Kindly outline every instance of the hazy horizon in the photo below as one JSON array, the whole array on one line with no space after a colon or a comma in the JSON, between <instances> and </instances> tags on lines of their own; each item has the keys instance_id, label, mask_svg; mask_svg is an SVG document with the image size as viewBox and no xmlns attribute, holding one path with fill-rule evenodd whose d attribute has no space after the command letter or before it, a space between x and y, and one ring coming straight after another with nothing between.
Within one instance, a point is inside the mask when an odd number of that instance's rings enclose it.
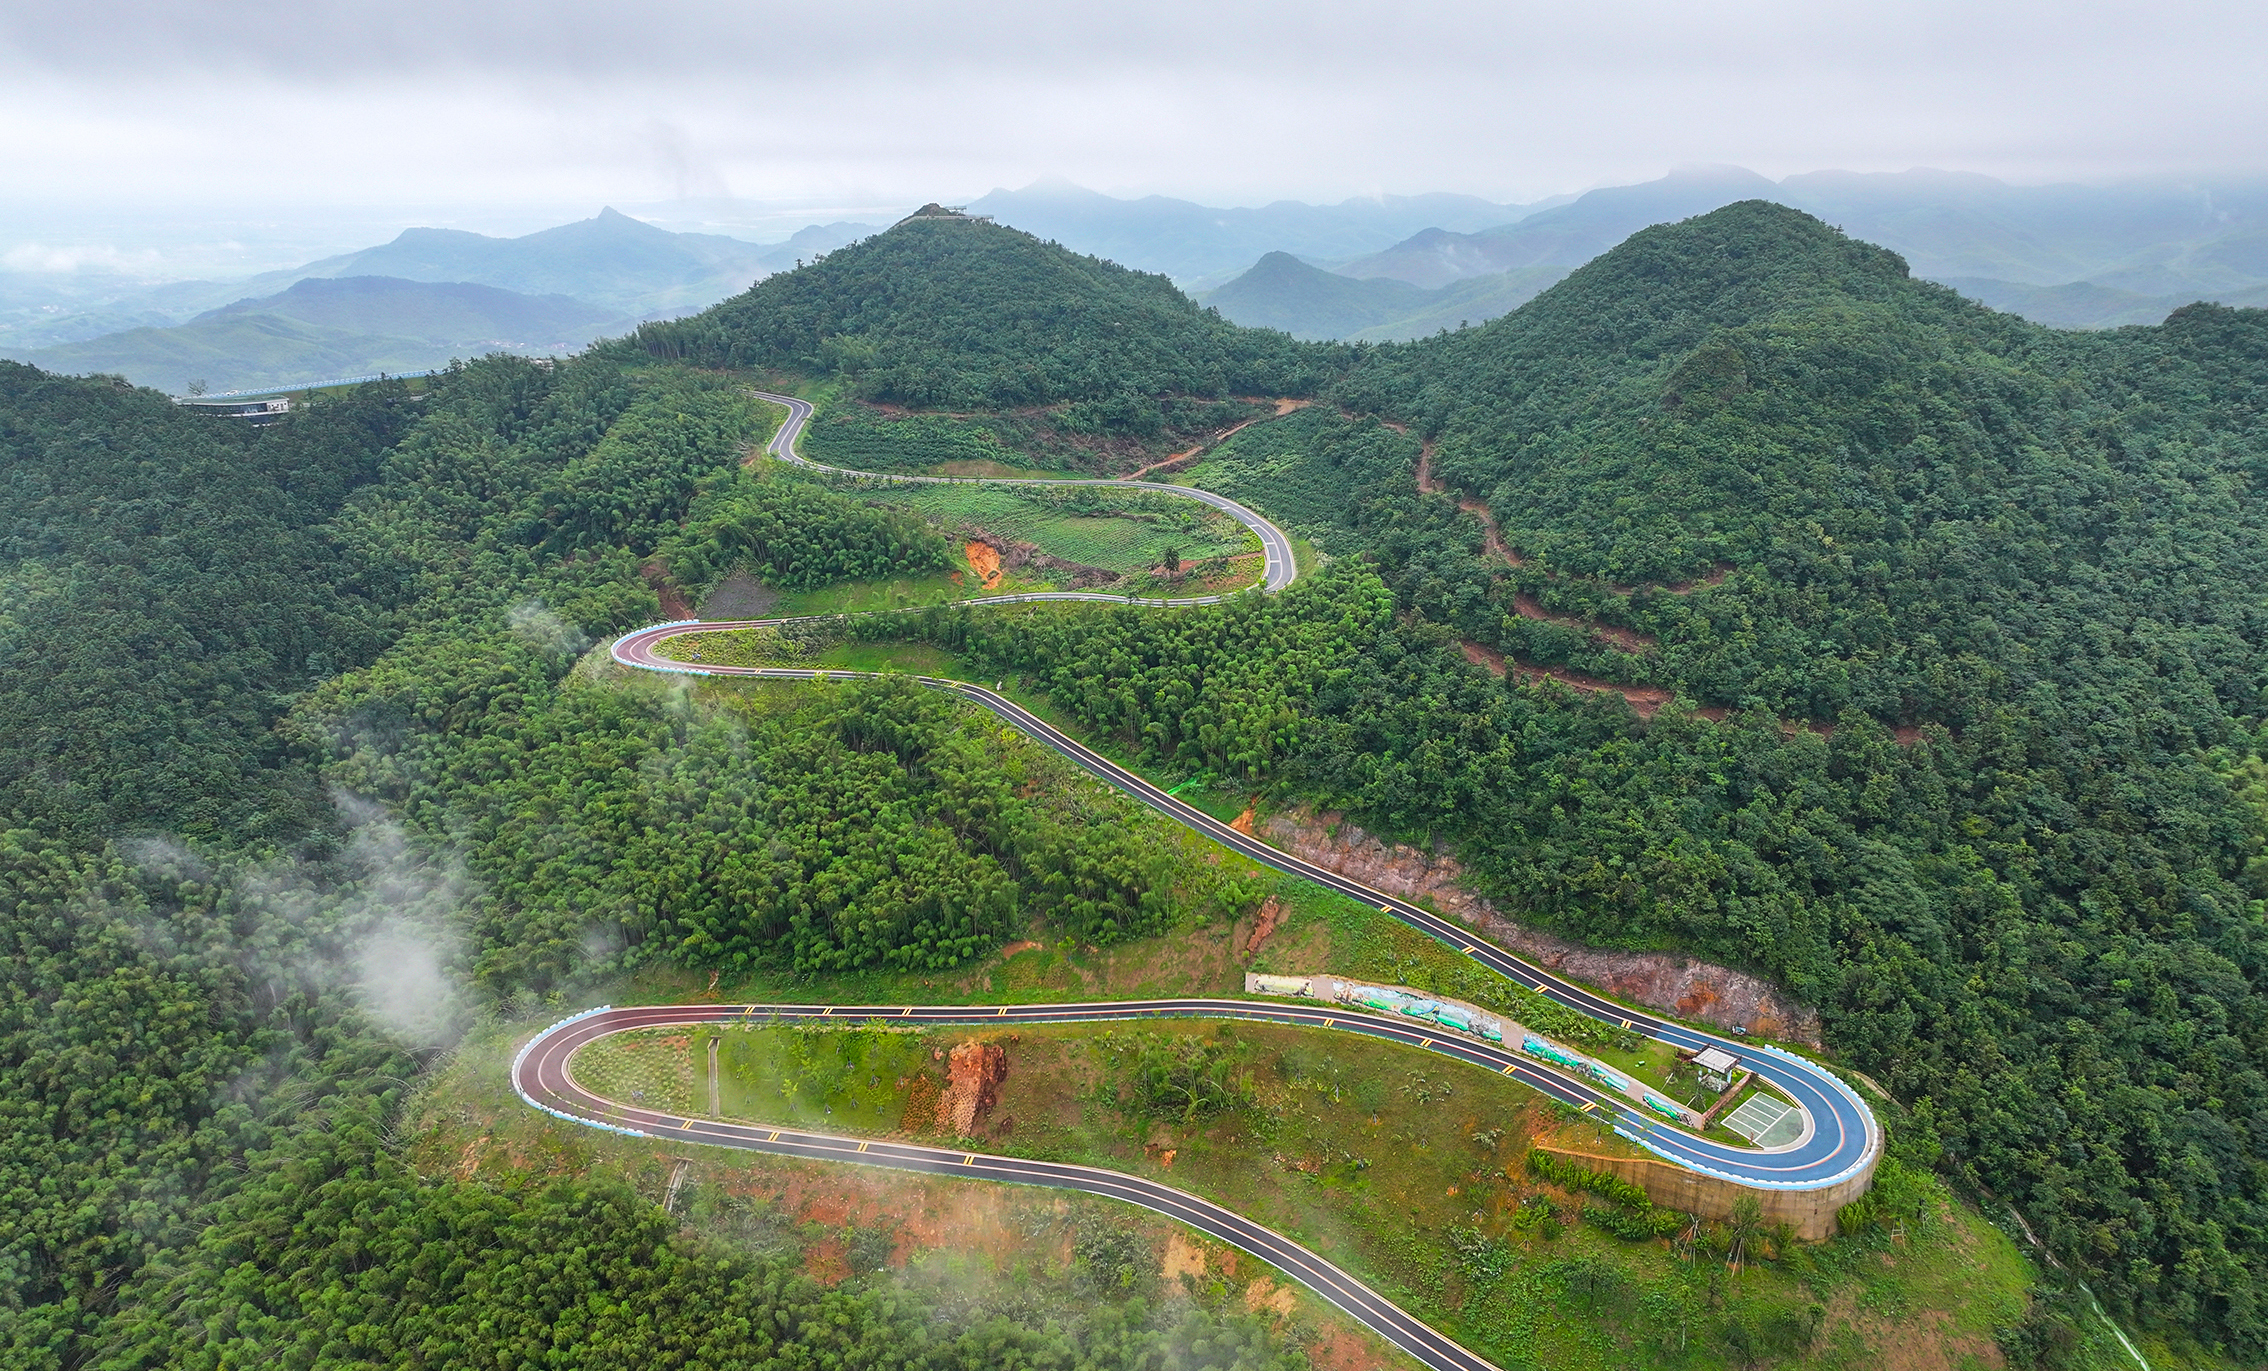
<instances>
[{"instance_id":1,"label":"hazy horizon","mask_svg":"<svg viewBox=\"0 0 2268 1371\"><path fill-rule=\"evenodd\" d=\"M289 205L260 207L186 203L138 210L125 206L16 201L0 209L0 274L113 274L152 282L197 279L224 281L282 269L381 244L412 228L444 228L509 238L591 218L607 207L675 231L717 233L762 245L783 242L804 226L847 221L886 224L924 202L970 203L990 194L1027 192L1057 183L1122 200L1159 197L1226 210L1256 209L1287 202L1326 206L1397 196L1450 195L1493 198L1461 187L1441 186L1408 192L1353 192L1305 198L1253 196L1208 200L1167 189L1098 188L1051 171L1022 183L947 194L909 194L862 203L763 200L728 196L642 201L622 196L578 204ZM2268 185L2268 172L2245 175L2018 179L1993 177L2011 187L2182 188ZM1597 181L1534 197L1526 204L1569 200L1593 190L1653 181L1698 166L1686 163L1627 181ZM1959 169L1913 167L1864 175L1942 174L1951 177L1985 175ZM1851 172L1850 168L1816 166L1768 179Z\"/></svg>"},{"instance_id":2,"label":"hazy horizon","mask_svg":"<svg viewBox=\"0 0 2268 1371\"><path fill-rule=\"evenodd\" d=\"M244 241L303 239L313 252L364 244L384 224L519 233L618 207L729 199L778 212L777 238L804 223L1025 185L1050 174L1122 198L1156 193L1216 206L1448 191L1510 204L1651 179L1680 164L1738 164L1775 180L1812 169L1970 171L2022 184L2248 177L2268 171L2258 100L2268 68L2268 10L2219 0L2053 7L2035 0L1817 7L1767 0L1702 7L1635 0L1577 11L1534 3L1156 5L1109 13L1016 2L938 8L889 0L732 7L710 0L662 0L631 17L593 0L297 4L228 0L191 9L144 0L21 0L0 12L0 114L17 133L0 152L10 204L0 211L0 250L58 238L67 224L236 224ZM307 231L354 223L354 238Z\"/></svg>"}]
</instances>

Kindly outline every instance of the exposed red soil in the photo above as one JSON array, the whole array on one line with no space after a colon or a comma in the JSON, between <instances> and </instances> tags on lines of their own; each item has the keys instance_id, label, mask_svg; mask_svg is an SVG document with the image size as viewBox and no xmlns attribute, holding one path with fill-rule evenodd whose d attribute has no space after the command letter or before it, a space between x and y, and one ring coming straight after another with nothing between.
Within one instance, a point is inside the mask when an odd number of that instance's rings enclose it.
<instances>
[{"instance_id":1,"label":"exposed red soil","mask_svg":"<svg viewBox=\"0 0 2268 1371\"><path fill-rule=\"evenodd\" d=\"M1466 639L1460 645L1467 660L1501 678L1510 676L1518 682L1530 684L1549 679L1587 693L1616 693L1621 695L1642 718L1650 718L1674 698L1674 692L1656 687L1622 685L1560 667L1540 667L1507 659L1503 653Z\"/></svg>"},{"instance_id":2,"label":"exposed red soil","mask_svg":"<svg viewBox=\"0 0 2268 1371\"><path fill-rule=\"evenodd\" d=\"M1619 685L1561 667L1539 667L1508 659L1502 653L1470 640L1460 643L1465 659L1501 678L1509 675L1519 682L1531 684L1548 678L1587 693L1620 693L1641 717L1650 718L1674 697L1674 692L1652 687Z\"/></svg>"},{"instance_id":3,"label":"exposed red soil","mask_svg":"<svg viewBox=\"0 0 2268 1371\"><path fill-rule=\"evenodd\" d=\"M972 1136L998 1099L999 1087L1009 1074L1006 1050L997 1043L966 1042L955 1046L948 1057L949 1083L938 1100L936 1124L958 1136Z\"/></svg>"},{"instance_id":4,"label":"exposed red soil","mask_svg":"<svg viewBox=\"0 0 2268 1371\"><path fill-rule=\"evenodd\" d=\"M1507 660L1502 653L1471 640L1463 640L1460 645L1467 662L1484 668L1500 679L1508 674Z\"/></svg>"},{"instance_id":5,"label":"exposed red soil","mask_svg":"<svg viewBox=\"0 0 2268 1371\"><path fill-rule=\"evenodd\" d=\"M1521 617L1584 630L1629 652L1638 653L1652 646L1658 641L1655 636L1628 628L1598 624L1571 616L1554 614L1545 608L1534 596L1521 592L1514 595L1514 608Z\"/></svg>"},{"instance_id":6,"label":"exposed red soil","mask_svg":"<svg viewBox=\"0 0 2268 1371\"><path fill-rule=\"evenodd\" d=\"M1256 817L1256 810L1255 806L1248 805L1247 809L1231 822L1231 828L1238 832L1248 835L1253 834Z\"/></svg>"},{"instance_id":7,"label":"exposed red soil","mask_svg":"<svg viewBox=\"0 0 2268 1371\"><path fill-rule=\"evenodd\" d=\"M1566 975L1653 1008L1678 1012L1724 1028L1740 1027L1752 1034L1819 1045L1819 1016L1770 983L1752 975L1675 954L1590 948L1519 924L1463 882L1464 870L1452 855L1381 841L1337 813L1273 812L1264 826L1266 840L1311 862L1391 894L1428 900L1442 913L1467 924L1499 944Z\"/></svg>"},{"instance_id":8,"label":"exposed red soil","mask_svg":"<svg viewBox=\"0 0 2268 1371\"><path fill-rule=\"evenodd\" d=\"M1520 682L1532 684L1549 679L1586 693L1615 693L1625 699L1642 718L1650 718L1674 698L1674 692L1662 688L1619 684L1563 667L1540 667L1514 661L1510 668Z\"/></svg>"},{"instance_id":9,"label":"exposed red soil","mask_svg":"<svg viewBox=\"0 0 2268 1371\"><path fill-rule=\"evenodd\" d=\"M1000 954L1003 960L1014 957L1020 953L1028 950L1041 949L1044 945L1038 941L1024 940L1011 943L1003 947Z\"/></svg>"},{"instance_id":10,"label":"exposed red soil","mask_svg":"<svg viewBox=\"0 0 2268 1371\"><path fill-rule=\"evenodd\" d=\"M694 610L680 589L673 582L666 567L657 560L643 563L639 569L640 575L655 592L663 613L672 619L689 619L694 617Z\"/></svg>"},{"instance_id":11,"label":"exposed red soil","mask_svg":"<svg viewBox=\"0 0 2268 1371\"><path fill-rule=\"evenodd\" d=\"M776 1200L782 1212L837 1233L846 1225L897 1228L898 1242L889 1262L900 1267L919 1252L943 1249L984 1256L1002 1270L1033 1257L1029 1219L1032 1203L1005 1187L906 1177L842 1168L769 1167L755 1175L718 1177L739 1194ZM832 1238L805 1264L815 1277L832 1283L849 1276L847 1250ZM1066 1233L1045 1256L1069 1263L1071 1237Z\"/></svg>"},{"instance_id":12,"label":"exposed red soil","mask_svg":"<svg viewBox=\"0 0 2268 1371\"><path fill-rule=\"evenodd\" d=\"M907 1097L901 1113L900 1130L911 1133L923 1132L934 1126L937 1117L940 1092L935 1079L925 1072L915 1076L907 1085Z\"/></svg>"},{"instance_id":13,"label":"exposed red soil","mask_svg":"<svg viewBox=\"0 0 2268 1371\"><path fill-rule=\"evenodd\" d=\"M971 540L965 544L964 554L970 568L977 577L981 586L986 589L992 589L999 584L1003 576L1000 550L983 541Z\"/></svg>"},{"instance_id":14,"label":"exposed red soil","mask_svg":"<svg viewBox=\"0 0 2268 1371\"><path fill-rule=\"evenodd\" d=\"M1179 453L1173 454L1162 460L1139 468L1120 479L1138 480L1154 472L1177 470L1204 452L1204 444L1199 444Z\"/></svg>"},{"instance_id":15,"label":"exposed red soil","mask_svg":"<svg viewBox=\"0 0 2268 1371\"><path fill-rule=\"evenodd\" d=\"M1276 897L1271 895L1265 901L1256 915L1254 926L1246 941L1243 951L1246 957L1252 956L1274 932L1283 912L1282 905Z\"/></svg>"},{"instance_id":16,"label":"exposed red soil","mask_svg":"<svg viewBox=\"0 0 2268 1371\"><path fill-rule=\"evenodd\" d=\"M964 554L984 589L994 588L1006 572L1029 566L1068 574L1068 586L1074 590L1112 584L1122 579L1118 573L1065 560L1044 552L1034 544L1009 540L982 528L964 524L959 531L965 542Z\"/></svg>"},{"instance_id":17,"label":"exposed red soil","mask_svg":"<svg viewBox=\"0 0 2268 1371\"><path fill-rule=\"evenodd\" d=\"M1484 529L1484 548L1487 554L1514 568L1524 566L1526 561L1504 543L1492 513L1485 501L1467 496L1459 496L1459 509L1477 519ZM1434 445L1428 442L1422 444L1416 478L1417 487L1424 493L1441 494L1452 493L1446 485L1433 476L1430 465ZM1397 431L1406 433L1406 428L1398 425L1388 425Z\"/></svg>"},{"instance_id":18,"label":"exposed red soil","mask_svg":"<svg viewBox=\"0 0 2268 1371\"><path fill-rule=\"evenodd\" d=\"M1173 470L1191 462L1210 447L1218 445L1250 425L1260 421L1256 418L1246 420L1214 434L1212 438L1150 465L1144 466L1119 479L1134 480L1153 472ZM1273 417L1280 417L1312 403L1311 401L1278 398L1273 400L1275 408Z\"/></svg>"},{"instance_id":19,"label":"exposed red soil","mask_svg":"<svg viewBox=\"0 0 2268 1371\"><path fill-rule=\"evenodd\" d=\"M1619 693L1641 718L1651 718L1674 697L1674 692L1660 688L1618 684L1562 667L1542 667L1507 659L1503 653L1467 639L1460 644L1465 659L1500 678L1511 676L1520 683L1533 684L1548 678L1585 693ZM1837 726L1832 722L1783 720L1780 728L1788 736L1807 730L1823 737L1832 737ZM1912 747L1923 739L1920 725L1898 725L1890 731L1900 747ZM1709 705L1694 707L1693 715L1722 724L1732 712L1727 706Z\"/></svg>"},{"instance_id":20,"label":"exposed red soil","mask_svg":"<svg viewBox=\"0 0 2268 1371\"><path fill-rule=\"evenodd\" d=\"M1334 1333L1321 1343L1309 1346L1308 1350L1311 1363L1318 1371L1380 1371L1397 1363L1397 1358L1381 1344L1351 1330L1343 1330Z\"/></svg>"}]
</instances>

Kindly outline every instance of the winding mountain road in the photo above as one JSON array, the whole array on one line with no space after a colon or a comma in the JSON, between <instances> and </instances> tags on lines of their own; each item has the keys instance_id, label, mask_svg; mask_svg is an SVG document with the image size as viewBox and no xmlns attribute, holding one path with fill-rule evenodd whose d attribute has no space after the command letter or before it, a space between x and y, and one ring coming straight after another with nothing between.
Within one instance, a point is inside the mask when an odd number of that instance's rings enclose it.
<instances>
[{"instance_id":1,"label":"winding mountain road","mask_svg":"<svg viewBox=\"0 0 2268 1371\"><path fill-rule=\"evenodd\" d=\"M790 396L752 390L757 398L786 407L790 412L765 449L776 460L818 472L898 484L980 484L1038 486L1097 486L1159 493L1198 501L1230 515L1259 538L1265 557L1259 589L1271 594L1290 585L1297 573L1291 539L1282 530L1249 508L1213 492L1169 483L1099 478L1003 478L926 476L860 471L813 462L798 453L799 440L815 411L809 402ZM1036 592L961 600L956 604L983 604L1057 600L1096 601L1163 607L1214 604L1231 597L1224 595L1171 599L1142 599L1100 592Z\"/></svg>"},{"instance_id":2,"label":"winding mountain road","mask_svg":"<svg viewBox=\"0 0 2268 1371\"><path fill-rule=\"evenodd\" d=\"M1796 1142L1772 1149L1735 1147L1692 1134L1646 1114L1627 1101L1480 1039L1343 1006L1209 999L1002 1006L685 1005L595 1009L561 1022L532 1038L512 1064L513 1086L528 1104L571 1122L632 1133L810 1158L1074 1189L1124 1200L1176 1218L1277 1266L1436 1371L1495 1371L1490 1363L1440 1334L1308 1249L1217 1205L1151 1180L1116 1172L881 1140L662 1114L596 1096L576 1085L567 1067L574 1050L598 1038L637 1028L780 1019L880 1020L903 1025L1106 1021L1167 1017L1247 1018L1395 1040L1502 1074L1607 1120L1627 1140L1694 1171L1755 1189L1805 1191L1840 1185L1871 1170L1882 1146L1881 1128L1862 1099L1836 1076L1807 1060L1767 1044L1729 1041L1613 1002L1499 949L1459 924L1238 832L1073 739L1003 695L972 683L917 674L917 683L970 701L1135 800L1261 864L1363 901L1517 983L1580 1013L1685 1049L1723 1046L1802 1107L1807 1123ZM820 681L882 674L803 668L694 666L659 656L658 647L673 636L786 623L785 620L718 622L682 621L643 628L616 641L611 655L624 666L669 673ZM1260 536L1267 559L1261 589L1282 590L1296 575L1289 538L1257 513L1209 492L1148 482L1018 480L1017 484L1106 484L1153 490L1201 500L1231 514ZM794 450L813 407L794 397L758 393L791 411L769 449L780 460L841 474L901 482L978 480L850 472L809 462ZM958 603L1082 600L1169 606L1213 603L1223 599L1143 600L1091 592L1041 592Z\"/></svg>"}]
</instances>

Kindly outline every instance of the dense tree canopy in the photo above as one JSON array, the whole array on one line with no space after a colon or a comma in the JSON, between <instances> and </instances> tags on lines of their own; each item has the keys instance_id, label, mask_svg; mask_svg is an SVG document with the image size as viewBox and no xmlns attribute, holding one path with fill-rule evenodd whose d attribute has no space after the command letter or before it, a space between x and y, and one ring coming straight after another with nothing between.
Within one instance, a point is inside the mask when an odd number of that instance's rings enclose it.
<instances>
[{"instance_id":1,"label":"dense tree canopy","mask_svg":"<svg viewBox=\"0 0 2268 1371\"><path fill-rule=\"evenodd\" d=\"M100 381L66 381L14 363L0 363L0 819L86 840L158 828L195 836L289 838L323 807L276 753L277 692L298 690L370 656L383 641L385 597L355 578L335 575L339 553L325 526L351 492L374 478L381 452L412 423L417 409L401 386L381 387L270 429L202 422L154 394Z\"/></svg>"},{"instance_id":2,"label":"dense tree canopy","mask_svg":"<svg viewBox=\"0 0 2268 1371\"><path fill-rule=\"evenodd\" d=\"M927 630L994 666L1028 673L1083 720L1162 762L1250 777L1413 838L1446 838L1500 904L1593 943L1689 949L1764 971L1822 1006L1830 1042L1917 1107L1959 1170L2019 1201L2049 1241L2129 1311L2191 1327L2252 1357L2268 1349L2268 1070L2268 862L2263 862L2264 557L2268 313L2197 306L2157 328L2075 337L1995 316L1906 276L1899 261L1792 212L1753 203L1639 236L1516 315L1476 330L1378 354L1342 391L1413 432L1316 409L1240 434L1197 478L1283 515L1342 561L1280 599L1177 617L1054 609L937 618ZM1589 691L1499 685L1468 659L1470 646L1598 674ZM1686 701L1641 720L1605 682L1672 689ZM1485 496L1505 551L1455 504ZM1450 494L1420 495L1415 472L1423 447Z\"/></svg>"},{"instance_id":3,"label":"dense tree canopy","mask_svg":"<svg viewBox=\"0 0 2268 1371\"><path fill-rule=\"evenodd\" d=\"M873 579L944 569L950 561L948 543L937 530L907 511L876 507L812 482L789 478L768 466L760 471L717 480L691 505L682 531L664 544L663 559L674 577L689 588L705 590L735 571L746 571L777 587L800 589L844 580Z\"/></svg>"},{"instance_id":4,"label":"dense tree canopy","mask_svg":"<svg viewBox=\"0 0 2268 1371\"><path fill-rule=\"evenodd\" d=\"M759 1364L973 1365L1010 1354L1089 1365L1269 1365L1278 1354L1243 1331L1100 1307L1082 1328L1047 1332L909 1313L877 1288L819 1292L769 1260L700 1247L604 1185L421 1183L375 1143L430 1037L379 1015L354 970L403 914L456 927L476 996L505 1004L638 959L804 971L952 965L1036 915L1096 941L1157 926L1171 873L1141 830L953 704L893 686L699 706L665 685L613 686L576 667L592 640L659 612L643 573L657 554L702 582L742 565L785 585L931 566L934 533L740 462L774 420L733 377L666 361L830 372L865 397L929 406L1052 405L1133 432L1180 397L1326 392L1326 403L1243 431L1196 473L1294 526L1330 558L1291 592L1178 613L1034 605L872 621L863 634L919 633L1043 688L1062 713L1153 763L1354 812L1376 829L1450 844L1486 891L1518 915L1600 944L1686 949L1763 971L1821 1006L1831 1046L1894 1089L1953 1170L2010 1197L2122 1313L2185 1327L2245 1358L2268 1356L2268 724L2266 315L2198 306L2153 329L2062 335L1980 311L1802 215L1752 203L1644 234L1487 328L1357 354L1228 327L1150 279L985 224L920 219L689 320L551 368L495 358L437 378L429 399L381 386L257 431L197 418L145 394L0 365L0 1171L0 1302L10 1358L25 1365L374 1361L509 1364L614 1348L643 1365L708 1365L741 1319ZM1590 672L1583 691L1497 679L1494 659ZM843 441L884 446L899 420L840 424ZM588 1239L573 1270L543 1257L569 1229ZM1640 718L1614 686L1679 697Z\"/></svg>"},{"instance_id":5,"label":"dense tree canopy","mask_svg":"<svg viewBox=\"0 0 2268 1371\"><path fill-rule=\"evenodd\" d=\"M1346 350L1295 342L1286 335L1235 326L1188 300L1164 277L1135 272L981 220L916 218L791 273L774 276L699 316L642 328L635 341L654 355L691 360L701 365L770 368L841 375L865 398L929 409L1005 408L1070 400L1096 404L1095 421L1156 422L1155 397L1308 394L1340 370Z\"/></svg>"},{"instance_id":6,"label":"dense tree canopy","mask_svg":"<svg viewBox=\"0 0 2268 1371\"><path fill-rule=\"evenodd\" d=\"M1033 914L1103 942L1153 926L1163 909L1161 853L1087 788L1041 782L1000 731L938 696L888 685L733 713L691 709L666 685L627 691L570 674L592 637L656 616L640 567L666 540L806 583L936 557L937 534L815 487L751 478L739 464L770 416L729 381L600 356L547 369L500 357L437 378L429 398L379 386L260 431L190 414L147 394L15 368L0 373L9 509L0 629L0 795L0 1359L30 1367L244 1363L806 1365L830 1355L885 1366L975 1367L993 1352L1131 1366L1166 1355L1220 1368L1278 1366L1279 1347L1256 1326L1107 1305L1076 1327L1037 1329L985 1308L915 1318L886 1291L821 1291L744 1255L693 1249L649 1203L533 1179L518 1192L416 1180L377 1143L426 1054L471 1006L441 998L410 1015L374 987L372 966L424 965L434 987L464 975L477 1002L520 1006L606 964L662 958L715 967L940 967L991 948Z\"/></svg>"}]
</instances>

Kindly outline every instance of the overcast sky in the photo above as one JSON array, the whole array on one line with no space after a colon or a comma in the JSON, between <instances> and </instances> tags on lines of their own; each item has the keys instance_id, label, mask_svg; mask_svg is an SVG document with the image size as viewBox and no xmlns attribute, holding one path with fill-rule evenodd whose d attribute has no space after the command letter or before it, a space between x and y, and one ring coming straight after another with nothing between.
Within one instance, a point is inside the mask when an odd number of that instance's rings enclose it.
<instances>
[{"instance_id":1,"label":"overcast sky","mask_svg":"<svg viewBox=\"0 0 2268 1371\"><path fill-rule=\"evenodd\" d=\"M1774 176L1816 168L1954 167L2026 181L2268 170L2268 6L2257 0L1677 0L1116 0L954 0L7 0L0 12L0 182L20 205L77 204L160 211L217 205L477 207L499 226L532 227L601 205L721 195L826 208L963 199L1052 172L1114 194L1160 192L1222 204L1450 189L1511 201L1653 177L1679 162L1735 162Z\"/></svg>"}]
</instances>

